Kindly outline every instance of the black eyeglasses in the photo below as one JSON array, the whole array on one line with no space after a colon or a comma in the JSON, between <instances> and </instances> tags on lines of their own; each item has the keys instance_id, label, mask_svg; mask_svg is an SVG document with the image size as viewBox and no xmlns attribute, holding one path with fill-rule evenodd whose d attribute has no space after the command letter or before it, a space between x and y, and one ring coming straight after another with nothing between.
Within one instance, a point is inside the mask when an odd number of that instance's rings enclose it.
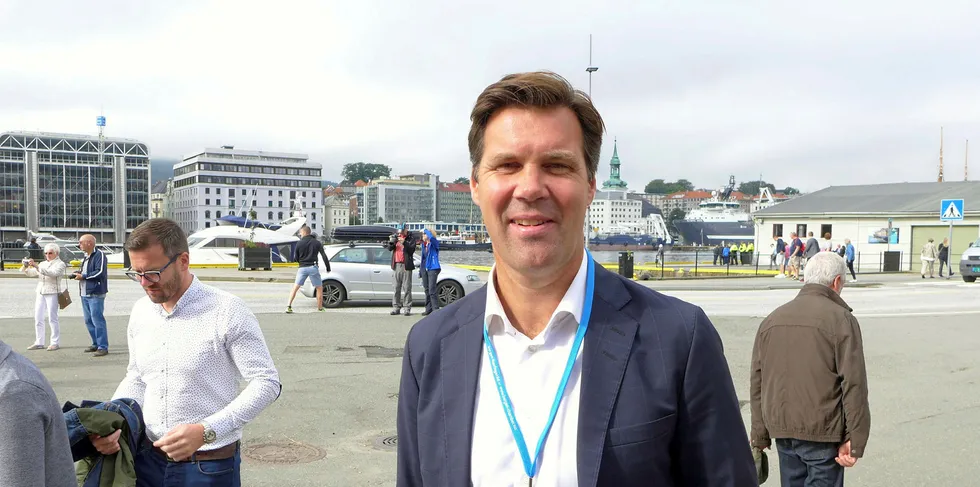
<instances>
[{"instance_id":1,"label":"black eyeglasses","mask_svg":"<svg viewBox=\"0 0 980 487\"><path fill-rule=\"evenodd\" d=\"M158 283L161 279L161 274L182 254L178 254L171 258L169 262L159 270L142 272L138 272L130 270L126 271L126 276L138 283L142 283L143 279L151 283Z\"/></svg>"}]
</instances>

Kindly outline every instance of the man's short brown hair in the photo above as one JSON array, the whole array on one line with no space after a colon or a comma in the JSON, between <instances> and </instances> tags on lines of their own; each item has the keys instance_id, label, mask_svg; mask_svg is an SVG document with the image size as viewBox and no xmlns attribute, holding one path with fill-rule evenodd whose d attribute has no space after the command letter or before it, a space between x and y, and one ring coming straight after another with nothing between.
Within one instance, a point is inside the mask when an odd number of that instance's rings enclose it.
<instances>
[{"instance_id":1,"label":"man's short brown hair","mask_svg":"<svg viewBox=\"0 0 980 487\"><path fill-rule=\"evenodd\" d=\"M130 251L144 250L155 244L159 244L168 258L173 258L181 253L188 252L188 243L186 235L176 222L165 218L154 218L146 221L135 228L125 243L125 250Z\"/></svg>"},{"instance_id":2,"label":"man's short brown hair","mask_svg":"<svg viewBox=\"0 0 980 487\"><path fill-rule=\"evenodd\" d=\"M511 74L488 86L479 96L471 113L471 128L469 132L468 140L473 180L477 180L477 169L483 156L484 148L484 136L487 124L491 116L502 109L514 106L544 108L566 107L572 110L578 119L583 133L583 149L589 179L594 181L598 167L604 126L603 120L586 93L575 89L566 79L555 73L547 71L534 72Z\"/></svg>"}]
</instances>

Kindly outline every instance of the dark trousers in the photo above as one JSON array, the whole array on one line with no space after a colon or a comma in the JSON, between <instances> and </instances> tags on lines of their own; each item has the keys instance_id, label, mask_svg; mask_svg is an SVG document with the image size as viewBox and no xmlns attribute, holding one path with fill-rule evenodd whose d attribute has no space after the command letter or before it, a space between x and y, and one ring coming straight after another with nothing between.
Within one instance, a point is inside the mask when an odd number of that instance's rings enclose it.
<instances>
[{"instance_id":1,"label":"dark trousers","mask_svg":"<svg viewBox=\"0 0 980 487\"><path fill-rule=\"evenodd\" d=\"M792 439L776 439L776 446L778 451L781 483L781 487L842 487L844 478L844 467L835 462L838 452L838 444L814 442Z\"/></svg>"},{"instance_id":2,"label":"dark trousers","mask_svg":"<svg viewBox=\"0 0 980 487\"><path fill-rule=\"evenodd\" d=\"M438 288L438 276L442 269L435 269L429 270L421 269L420 274L421 280L424 288L425 296L425 310L428 314L439 309Z\"/></svg>"},{"instance_id":3,"label":"dark trousers","mask_svg":"<svg viewBox=\"0 0 980 487\"><path fill-rule=\"evenodd\" d=\"M855 271L853 265L854 265L854 261L846 261L847 267L853 277L851 278L856 280L856 276Z\"/></svg>"},{"instance_id":4,"label":"dark trousers","mask_svg":"<svg viewBox=\"0 0 980 487\"><path fill-rule=\"evenodd\" d=\"M952 267L948 264L948 259L949 258L945 259L940 258L939 261L940 265L939 266L939 276L943 278L943 273L944 263L948 268L949 277L953 275L952 271Z\"/></svg>"},{"instance_id":5,"label":"dark trousers","mask_svg":"<svg viewBox=\"0 0 980 487\"><path fill-rule=\"evenodd\" d=\"M135 470L137 477L137 487L241 487L240 472L240 451L232 458L221 460L214 460L195 462L183 462L179 463L169 462L145 443L135 457Z\"/></svg>"}]
</instances>

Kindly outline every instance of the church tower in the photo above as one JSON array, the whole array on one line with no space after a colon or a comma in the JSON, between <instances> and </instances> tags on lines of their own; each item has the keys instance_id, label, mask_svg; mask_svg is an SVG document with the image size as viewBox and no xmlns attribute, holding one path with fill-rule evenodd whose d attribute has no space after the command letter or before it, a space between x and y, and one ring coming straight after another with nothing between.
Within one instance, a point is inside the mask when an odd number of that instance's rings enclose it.
<instances>
[{"instance_id":1,"label":"church tower","mask_svg":"<svg viewBox=\"0 0 980 487\"><path fill-rule=\"evenodd\" d=\"M618 154L618 142L614 138L614 152L610 162L610 176L609 180L605 181L602 186L602 190L618 190L625 191L627 188L627 183L620 179L620 167L621 163Z\"/></svg>"}]
</instances>

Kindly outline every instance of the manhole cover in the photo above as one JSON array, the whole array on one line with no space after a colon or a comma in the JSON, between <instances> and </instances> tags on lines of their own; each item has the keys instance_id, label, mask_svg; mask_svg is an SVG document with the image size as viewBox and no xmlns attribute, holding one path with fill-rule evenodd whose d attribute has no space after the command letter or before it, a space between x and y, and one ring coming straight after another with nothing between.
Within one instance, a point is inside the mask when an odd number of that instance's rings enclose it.
<instances>
[{"instance_id":1,"label":"manhole cover","mask_svg":"<svg viewBox=\"0 0 980 487\"><path fill-rule=\"evenodd\" d=\"M374 444L375 448L380 450L391 451L395 451L397 448L397 436L388 436L377 439Z\"/></svg>"},{"instance_id":2,"label":"manhole cover","mask_svg":"<svg viewBox=\"0 0 980 487\"><path fill-rule=\"evenodd\" d=\"M392 348L369 345L363 345L359 347L365 350L367 358L398 358L403 356L403 348Z\"/></svg>"},{"instance_id":3,"label":"manhole cover","mask_svg":"<svg viewBox=\"0 0 980 487\"><path fill-rule=\"evenodd\" d=\"M314 446L298 442L272 442L268 443L261 443L247 446L243 448L242 455L252 460L263 463L288 464L310 463L322 459L325 455L324 451Z\"/></svg>"}]
</instances>

